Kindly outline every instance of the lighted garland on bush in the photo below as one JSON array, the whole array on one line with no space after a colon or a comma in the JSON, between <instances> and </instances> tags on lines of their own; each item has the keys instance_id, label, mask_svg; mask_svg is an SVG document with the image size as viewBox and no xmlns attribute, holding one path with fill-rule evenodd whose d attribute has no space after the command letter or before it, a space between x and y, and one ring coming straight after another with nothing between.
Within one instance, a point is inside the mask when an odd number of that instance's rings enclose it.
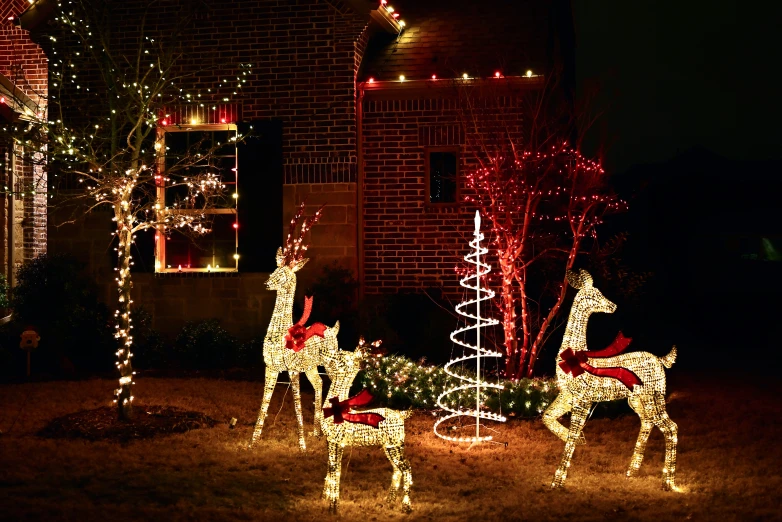
<instances>
[{"instance_id":1,"label":"lighted garland on bush","mask_svg":"<svg viewBox=\"0 0 782 522\"><path fill-rule=\"evenodd\" d=\"M368 360L364 369L357 377L354 391L366 387L379 402L393 408L437 409L436 399L446 387L453 387L458 380L446 374L442 367L426 365L398 355L388 355L381 358L372 358ZM504 381L504 391L486 396L486 405L494 410L499 410L510 417L529 418L537 418L554 399L558 392L555 384L550 379L521 379L517 381ZM462 400L474 399L474 391L460 391L448 397L455 404Z\"/></svg>"}]
</instances>

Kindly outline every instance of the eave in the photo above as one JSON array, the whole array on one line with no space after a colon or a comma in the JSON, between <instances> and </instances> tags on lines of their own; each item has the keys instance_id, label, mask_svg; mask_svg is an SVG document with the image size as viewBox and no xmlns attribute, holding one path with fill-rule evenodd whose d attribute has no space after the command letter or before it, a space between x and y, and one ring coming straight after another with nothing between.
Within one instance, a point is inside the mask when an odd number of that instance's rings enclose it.
<instances>
[{"instance_id":1,"label":"eave","mask_svg":"<svg viewBox=\"0 0 782 522\"><path fill-rule=\"evenodd\" d=\"M24 29L31 32L35 31L38 27L45 23L56 9L56 2L53 0L35 0L28 8L15 19L15 24Z\"/></svg>"},{"instance_id":2,"label":"eave","mask_svg":"<svg viewBox=\"0 0 782 522\"><path fill-rule=\"evenodd\" d=\"M36 114L40 109L37 103L20 89L8 78L0 73L0 95L5 100L2 104L2 116L9 121L16 121L20 119L27 120L34 119ZM12 120L10 114L16 115Z\"/></svg>"}]
</instances>

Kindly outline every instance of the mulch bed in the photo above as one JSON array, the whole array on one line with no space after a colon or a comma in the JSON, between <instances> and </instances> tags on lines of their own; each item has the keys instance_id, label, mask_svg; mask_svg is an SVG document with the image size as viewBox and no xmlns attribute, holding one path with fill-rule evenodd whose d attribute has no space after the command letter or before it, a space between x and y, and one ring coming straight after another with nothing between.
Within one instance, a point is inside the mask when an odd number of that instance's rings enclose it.
<instances>
[{"instance_id":1,"label":"mulch bed","mask_svg":"<svg viewBox=\"0 0 782 522\"><path fill-rule=\"evenodd\" d=\"M118 421L116 408L104 407L72 413L53 420L38 432L39 436L47 438L84 439L92 441L104 440L122 443L177 433L183 433L191 430L214 427L219 422L202 413L161 406L134 406L134 418L129 421Z\"/></svg>"}]
</instances>

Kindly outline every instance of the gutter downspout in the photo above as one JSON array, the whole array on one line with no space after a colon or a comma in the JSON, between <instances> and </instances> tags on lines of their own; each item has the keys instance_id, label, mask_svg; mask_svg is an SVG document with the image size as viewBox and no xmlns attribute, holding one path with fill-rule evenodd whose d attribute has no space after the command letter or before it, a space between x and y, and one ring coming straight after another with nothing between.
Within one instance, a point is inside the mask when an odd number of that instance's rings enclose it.
<instances>
[{"instance_id":1,"label":"gutter downspout","mask_svg":"<svg viewBox=\"0 0 782 522\"><path fill-rule=\"evenodd\" d=\"M357 277L359 284L359 300L363 300L365 288L364 271L364 249L363 226L363 184L364 180L363 163L363 105L364 89L362 84L358 88L356 111L357 170L356 204L357 242Z\"/></svg>"}]
</instances>

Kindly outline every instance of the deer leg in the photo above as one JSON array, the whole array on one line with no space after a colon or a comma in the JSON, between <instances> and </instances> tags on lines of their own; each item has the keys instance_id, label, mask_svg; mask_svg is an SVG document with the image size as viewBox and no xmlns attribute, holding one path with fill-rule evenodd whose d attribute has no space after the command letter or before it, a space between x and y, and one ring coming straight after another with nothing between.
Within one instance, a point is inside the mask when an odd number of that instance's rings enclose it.
<instances>
[{"instance_id":1,"label":"deer leg","mask_svg":"<svg viewBox=\"0 0 782 522\"><path fill-rule=\"evenodd\" d=\"M552 488L558 488L563 486L564 484L574 451L576 445L587 417L591 403L587 402L574 402L571 416L570 427L564 451L560 465L556 472L552 484Z\"/></svg>"},{"instance_id":2,"label":"deer leg","mask_svg":"<svg viewBox=\"0 0 782 522\"><path fill-rule=\"evenodd\" d=\"M302 411L300 385L300 376L299 372L293 371L288 371L293 390L295 411L297 422L297 430L298 432L300 451L306 451L305 435L304 431Z\"/></svg>"},{"instance_id":3,"label":"deer leg","mask_svg":"<svg viewBox=\"0 0 782 522\"><path fill-rule=\"evenodd\" d=\"M393 504L396 500L398 490L401 485L402 473L398 464L398 459L394 450L397 448L393 447L383 447L384 451L388 459L391 463L393 467L393 471L391 483L388 493L387 500L387 504Z\"/></svg>"},{"instance_id":4,"label":"deer leg","mask_svg":"<svg viewBox=\"0 0 782 522\"><path fill-rule=\"evenodd\" d=\"M271 368L267 366L265 371L264 390L262 402L258 417L249 445L250 449L254 445L261 436L264 423L270 402L276 383L279 372L275 369Z\"/></svg>"},{"instance_id":5,"label":"deer leg","mask_svg":"<svg viewBox=\"0 0 782 522\"><path fill-rule=\"evenodd\" d=\"M337 512L338 507L341 467L341 462L343 449L339 443L330 441L328 444L329 457L328 464L328 470L325 483L323 496L329 503L329 511L333 513Z\"/></svg>"},{"instance_id":6,"label":"deer leg","mask_svg":"<svg viewBox=\"0 0 782 522\"><path fill-rule=\"evenodd\" d=\"M665 455L665 466L663 469L663 489L667 491L675 489L675 474L678 438L678 429L677 424L672 421L667 414L664 396L660 394L656 394L653 399L655 416L653 421L661 430L665 437L666 452Z\"/></svg>"},{"instance_id":7,"label":"deer leg","mask_svg":"<svg viewBox=\"0 0 782 522\"><path fill-rule=\"evenodd\" d=\"M562 391L557 397L548 407L543 414L543 421L548 429L564 442L567 442L569 430L562 425L559 421L561 417L571 411L572 396L566 392ZM585 443L584 439L580 437L576 443L581 444Z\"/></svg>"},{"instance_id":8,"label":"deer leg","mask_svg":"<svg viewBox=\"0 0 782 522\"><path fill-rule=\"evenodd\" d=\"M316 366L306 370L306 375L309 381L312 385L315 391L314 408L314 423L313 436L318 437L322 436L322 430L321 428L323 417L322 380Z\"/></svg>"},{"instance_id":9,"label":"deer leg","mask_svg":"<svg viewBox=\"0 0 782 522\"><path fill-rule=\"evenodd\" d=\"M404 442L398 446L384 447L386 454L394 469L391 486L389 490L388 499L389 504L393 503L396 499L397 492L401 484L403 493L402 502L402 511L409 514L412 510L410 499L410 489L412 485L412 477L411 466L409 462L404 456Z\"/></svg>"},{"instance_id":10,"label":"deer leg","mask_svg":"<svg viewBox=\"0 0 782 522\"><path fill-rule=\"evenodd\" d=\"M646 405L640 396L632 396L627 399L631 407L639 416L641 423L641 428L627 472L627 477L632 477L636 475L640 467L643 460L646 446L651 430L654 424L651 420L652 416L652 411Z\"/></svg>"}]
</instances>

